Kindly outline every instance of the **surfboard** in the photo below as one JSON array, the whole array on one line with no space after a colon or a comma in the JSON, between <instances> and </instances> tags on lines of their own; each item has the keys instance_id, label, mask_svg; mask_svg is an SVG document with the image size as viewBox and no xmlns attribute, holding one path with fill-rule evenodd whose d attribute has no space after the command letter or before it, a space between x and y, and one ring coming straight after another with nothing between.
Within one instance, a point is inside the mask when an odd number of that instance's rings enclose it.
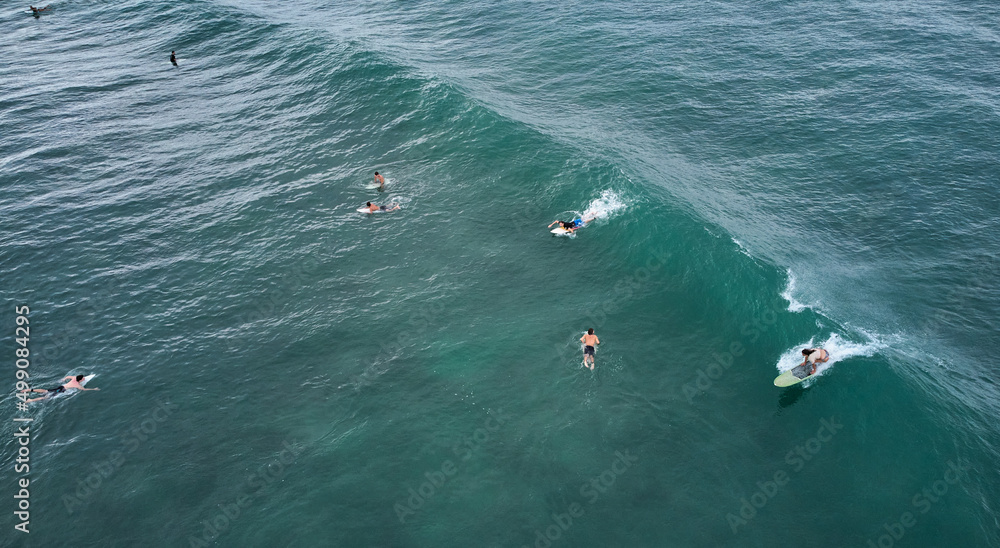
<instances>
[{"instance_id":1,"label":"surfboard","mask_svg":"<svg viewBox=\"0 0 1000 548\"><path fill-rule=\"evenodd\" d=\"M377 189L381 186L378 183L372 182L365 185L366 190L367 189ZM383 188L388 186L392 183L392 179L386 177L384 185L382 185Z\"/></svg>"},{"instance_id":2,"label":"surfboard","mask_svg":"<svg viewBox=\"0 0 1000 548\"><path fill-rule=\"evenodd\" d=\"M375 211L371 211L368 207L361 207L356 210L360 213L368 213L368 214L384 212L393 211L398 204L392 203L394 204L388 204L389 209L379 209Z\"/></svg>"},{"instance_id":3,"label":"surfboard","mask_svg":"<svg viewBox=\"0 0 1000 548\"><path fill-rule=\"evenodd\" d=\"M803 365L800 365L790 370L786 371L774 379L774 385L778 387L787 387L797 384L814 375L809 375L808 373L811 368L811 364L807 364Z\"/></svg>"},{"instance_id":4,"label":"surfboard","mask_svg":"<svg viewBox=\"0 0 1000 548\"><path fill-rule=\"evenodd\" d=\"M550 230L551 233L560 236L573 236L574 233L561 227L559 227L554 229Z\"/></svg>"},{"instance_id":5,"label":"surfboard","mask_svg":"<svg viewBox=\"0 0 1000 548\"><path fill-rule=\"evenodd\" d=\"M75 389L71 389L60 393L58 393L51 396L47 399L57 398L75 392L79 391ZM80 386L86 386L88 382L96 376L96 374L91 374L84 377L84 379L80 381ZM72 375L66 374L64 378Z\"/></svg>"}]
</instances>

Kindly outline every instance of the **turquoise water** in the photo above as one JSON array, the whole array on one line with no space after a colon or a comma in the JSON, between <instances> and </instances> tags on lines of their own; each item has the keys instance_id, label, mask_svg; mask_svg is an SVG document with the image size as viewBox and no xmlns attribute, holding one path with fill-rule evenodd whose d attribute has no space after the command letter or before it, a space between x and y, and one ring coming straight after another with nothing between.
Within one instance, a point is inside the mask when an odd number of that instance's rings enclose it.
<instances>
[{"instance_id":1,"label":"turquoise water","mask_svg":"<svg viewBox=\"0 0 1000 548\"><path fill-rule=\"evenodd\" d=\"M11 6L0 15L0 165L5 353L8 362L2 485L8 505L4 546L1000 546L996 363L1000 247L996 177L1000 166L999 7L987 2L681 2L677 3L371 2L355 5L193 2L60 3L40 19ZM66 373L96 373L97 392L65 396L19 411L14 398L17 306L29 306L31 386L54 387ZM771 385L808 344L831 352L818 377L786 390ZM15 472L17 418L30 418L30 473ZM546 224L586 213L598 218L571 238L552 237ZM18 479L30 478L30 533L16 531ZM601 340L594 372L582 368L579 336L592 326ZM354 211L367 201L401 204L401 210L369 216ZM367 188L376 169L389 179L383 193Z\"/></svg>"}]
</instances>

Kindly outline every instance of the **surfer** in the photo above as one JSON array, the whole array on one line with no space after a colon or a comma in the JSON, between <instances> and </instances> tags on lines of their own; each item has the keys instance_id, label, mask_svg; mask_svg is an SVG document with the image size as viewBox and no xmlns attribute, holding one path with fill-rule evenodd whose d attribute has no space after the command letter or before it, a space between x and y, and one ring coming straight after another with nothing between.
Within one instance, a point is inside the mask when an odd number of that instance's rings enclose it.
<instances>
[{"instance_id":1,"label":"surfer","mask_svg":"<svg viewBox=\"0 0 1000 548\"><path fill-rule=\"evenodd\" d=\"M26 400L26 403L43 400L47 399L57 394L62 393L69 389L86 390L99 390L99 388L86 388L79 383L84 380L85 376L83 375L78 375L76 376L67 376L60 380L63 381L69 380L69 382L55 388L49 389L37 389L25 390L21 392L26 392L30 391L35 392L46 393L46 395L41 397Z\"/></svg>"},{"instance_id":2,"label":"surfer","mask_svg":"<svg viewBox=\"0 0 1000 548\"><path fill-rule=\"evenodd\" d=\"M818 348L807 348L802 350L802 354L805 358L800 366L804 366L807 362L811 365L811 369L809 375L812 375L816 373L817 363L826 363L829 359L829 354L826 350Z\"/></svg>"},{"instance_id":3,"label":"surfer","mask_svg":"<svg viewBox=\"0 0 1000 548\"><path fill-rule=\"evenodd\" d=\"M31 10L34 16L38 16L40 12L45 11L50 7L48 5L44 7L40 8L38 8L28 5Z\"/></svg>"},{"instance_id":4,"label":"surfer","mask_svg":"<svg viewBox=\"0 0 1000 548\"><path fill-rule=\"evenodd\" d=\"M588 357L589 355L590 363L589 369L594 370L594 364L595 346L601 343L598 338L594 333L594 328L589 328L586 334L582 336L580 340L584 345L584 365L586 366Z\"/></svg>"},{"instance_id":5,"label":"surfer","mask_svg":"<svg viewBox=\"0 0 1000 548\"><path fill-rule=\"evenodd\" d=\"M558 224L564 229L571 233L573 233L576 229L581 228L594 219L596 216L590 216L586 218L577 218L571 221L555 221L548 226L549 229L554 225Z\"/></svg>"},{"instance_id":6,"label":"surfer","mask_svg":"<svg viewBox=\"0 0 1000 548\"><path fill-rule=\"evenodd\" d=\"M397 204L388 204L395 207L390 208L386 205L379 206L375 205L370 202L366 202L366 206L371 214L380 211L391 211L399 209L401 207Z\"/></svg>"},{"instance_id":7,"label":"surfer","mask_svg":"<svg viewBox=\"0 0 1000 548\"><path fill-rule=\"evenodd\" d=\"M378 171L374 171L374 183L378 185L377 189L380 191L383 189L385 182L384 176L380 175Z\"/></svg>"},{"instance_id":8,"label":"surfer","mask_svg":"<svg viewBox=\"0 0 1000 548\"><path fill-rule=\"evenodd\" d=\"M175 66L178 66L177 59L176 61L175 51L172 50L171 52L170 59L171 63Z\"/></svg>"}]
</instances>

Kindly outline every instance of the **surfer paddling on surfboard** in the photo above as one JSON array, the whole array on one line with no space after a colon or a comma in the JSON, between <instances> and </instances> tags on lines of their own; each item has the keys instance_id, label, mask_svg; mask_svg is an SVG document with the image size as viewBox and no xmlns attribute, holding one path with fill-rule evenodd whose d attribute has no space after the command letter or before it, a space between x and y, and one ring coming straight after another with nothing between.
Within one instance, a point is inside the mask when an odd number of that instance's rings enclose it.
<instances>
[{"instance_id":1,"label":"surfer paddling on surfboard","mask_svg":"<svg viewBox=\"0 0 1000 548\"><path fill-rule=\"evenodd\" d=\"M829 359L829 354L826 350L817 348L815 349L807 348L802 350L802 354L805 358L800 366L804 366L808 362L811 367L809 374L810 376L816 373L817 363L826 363Z\"/></svg>"},{"instance_id":2,"label":"surfer paddling on surfboard","mask_svg":"<svg viewBox=\"0 0 1000 548\"><path fill-rule=\"evenodd\" d=\"M67 376L60 380L65 381L69 378L69 382L55 388L49 389L37 389L25 390L21 392L26 392L30 391L35 392L46 393L46 395L41 397L26 400L26 403L43 400L47 399L57 394L62 393L69 389L75 389L83 391L92 390L99 390L99 388L85 388L81 383L85 377L84 375L78 375L76 376Z\"/></svg>"},{"instance_id":3,"label":"surfer paddling on surfboard","mask_svg":"<svg viewBox=\"0 0 1000 548\"><path fill-rule=\"evenodd\" d=\"M558 220L551 223L547 228L550 228L554 225L559 224L559 227L572 234L577 229L581 228L594 219L594 215L585 219L581 218L577 218L571 221L560 221Z\"/></svg>"},{"instance_id":4,"label":"surfer paddling on surfboard","mask_svg":"<svg viewBox=\"0 0 1000 548\"><path fill-rule=\"evenodd\" d=\"M401 207L397 204L382 205L382 206L375 205L370 202L366 202L366 206L358 211L365 211L369 213L373 213L381 211L391 211L399 209ZM393 206L391 208L388 206Z\"/></svg>"},{"instance_id":5,"label":"surfer paddling on surfboard","mask_svg":"<svg viewBox=\"0 0 1000 548\"><path fill-rule=\"evenodd\" d=\"M594 328L589 328L586 334L583 335L580 340L584 345L584 363L585 367L589 356L590 363L589 367L592 371L594 368L594 364L595 346L601 344L598 338L594 333Z\"/></svg>"}]
</instances>

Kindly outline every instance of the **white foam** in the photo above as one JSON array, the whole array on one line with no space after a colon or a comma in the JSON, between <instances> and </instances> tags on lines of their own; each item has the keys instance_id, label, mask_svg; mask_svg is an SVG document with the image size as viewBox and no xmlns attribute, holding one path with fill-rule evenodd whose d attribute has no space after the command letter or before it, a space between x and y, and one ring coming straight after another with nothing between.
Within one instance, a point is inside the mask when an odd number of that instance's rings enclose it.
<instances>
[{"instance_id":1,"label":"white foam","mask_svg":"<svg viewBox=\"0 0 1000 548\"><path fill-rule=\"evenodd\" d=\"M788 282L785 289L781 294L782 297L789 302L788 310L792 312L801 312L807 308L811 308L810 306L802 303L793 297L796 285L796 279L793 272L788 268L787 273Z\"/></svg>"},{"instance_id":2,"label":"white foam","mask_svg":"<svg viewBox=\"0 0 1000 548\"><path fill-rule=\"evenodd\" d=\"M731 237L731 241L737 245L741 253L752 259L755 259L749 251L744 245L743 243L734 237Z\"/></svg>"},{"instance_id":3,"label":"white foam","mask_svg":"<svg viewBox=\"0 0 1000 548\"><path fill-rule=\"evenodd\" d=\"M627 205L613 190L603 190L599 198L593 199L581 215L583 219L592 218L595 220L609 218L614 214L622 210L626 209Z\"/></svg>"},{"instance_id":4,"label":"white foam","mask_svg":"<svg viewBox=\"0 0 1000 548\"><path fill-rule=\"evenodd\" d=\"M801 352L803 348L813 348L817 347L825 349L829 354L829 360L824 363L818 363L816 373L808 380L803 382L808 383L813 379L822 375L840 361L857 356L870 356L885 347L885 343L865 333L870 341L863 343L856 343L845 339L836 333L832 333L827 339L818 345L814 345L814 338L803 344L797 345L787 351L780 356L776 365L779 374L789 370L801 364L803 359Z\"/></svg>"}]
</instances>

